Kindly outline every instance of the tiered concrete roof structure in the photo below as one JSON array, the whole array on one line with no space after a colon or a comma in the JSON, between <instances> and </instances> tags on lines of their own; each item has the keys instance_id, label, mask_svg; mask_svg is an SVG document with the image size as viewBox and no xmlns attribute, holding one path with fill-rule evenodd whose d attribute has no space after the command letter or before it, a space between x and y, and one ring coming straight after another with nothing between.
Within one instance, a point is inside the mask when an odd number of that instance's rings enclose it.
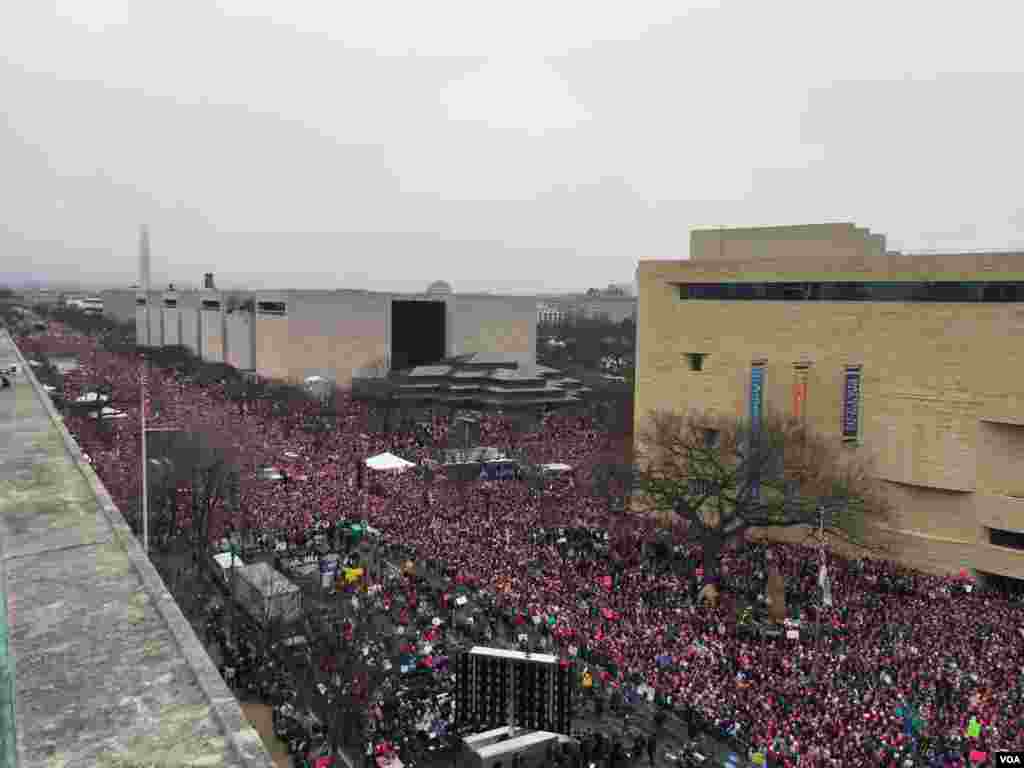
<instances>
[{"instance_id":1,"label":"tiered concrete roof structure","mask_svg":"<svg viewBox=\"0 0 1024 768\"><path fill-rule=\"evenodd\" d=\"M558 407L578 403L580 395L587 391L578 380L567 377L558 370L539 365L525 366L507 356L483 353L478 353L448 359L435 365L416 367L406 374L395 378L399 399L423 405L440 404L459 407L518 408Z\"/></svg>"}]
</instances>

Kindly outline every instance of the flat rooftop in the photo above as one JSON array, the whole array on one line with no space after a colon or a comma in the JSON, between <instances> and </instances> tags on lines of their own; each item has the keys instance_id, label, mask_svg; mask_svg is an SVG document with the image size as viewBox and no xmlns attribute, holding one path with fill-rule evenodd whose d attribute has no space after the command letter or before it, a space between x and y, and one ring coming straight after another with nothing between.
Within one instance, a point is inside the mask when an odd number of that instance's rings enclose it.
<instances>
[{"instance_id":1,"label":"flat rooftop","mask_svg":"<svg viewBox=\"0 0 1024 768\"><path fill-rule=\"evenodd\" d=\"M0 745L15 731L19 767L182 765L272 768L271 759L160 578L34 378L20 371L10 389L0 389L0 580L7 608L7 656L0 659L0 682L13 676L14 724L0 711ZM16 364L24 371L28 367L8 335L0 331L0 368ZM10 756L0 755L0 764L10 766Z\"/></svg>"}]
</instances>

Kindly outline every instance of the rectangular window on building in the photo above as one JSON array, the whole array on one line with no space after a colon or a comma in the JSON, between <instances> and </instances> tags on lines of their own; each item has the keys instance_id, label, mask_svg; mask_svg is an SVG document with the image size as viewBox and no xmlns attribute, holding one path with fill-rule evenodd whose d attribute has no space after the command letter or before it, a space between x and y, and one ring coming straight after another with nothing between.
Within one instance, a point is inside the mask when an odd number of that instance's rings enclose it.
<instances>
[{"instance_id":1,"label":"rectangular window on building","mask_svg":"<svg viewBox=\"0 0 1024 768\"><path fill-rule=\"evenodd\" d=\"M174 299L165 299L164 304L165 308L176 308L178 302Z\"/></svg>"},{"instance_id":2,"label":"rectangular window on building","mask_svg":"<svg viewBox=\"0 0 1024 768\"><path fill-rule=\"evenodd\" d=\"M214 300L203 300L202 303L202 309L212 311L219 311L221 307L221 302Z\"/></svg>"},{"instance_id":3,"label":"rectangular window on building","mask_svg":"<svg viewBox=\"0 0 1024 768\"><path fill-rule=\"evenodd\" d=\"M750 301L820 301L915 302L978 303L1024 302L1024 283L1000 281L867 281L859 282L682 283L678 285L681 300Z\"/></svg>"},{"instance_id":4,"label":"rectangular window on building","mask_svg":"<svg viewBox=\"0 0 1024 768\"><path fill-rule=\"evenodd\" d=\"M1021 284L1017 283L992 283L981 286L981 301L994 303L1003 302L1016 302L1024 300L1024 290L1021 290Z\"/></svg>"},{"instance_id":5,"label":"rectangular window on building","mask_svg":"<svg viewBox=\"0 0 1024 768\"><path fill-rule=\"evenodd\" d=\"M686 353L690 371L698 372L703 370L704 361L707 356L705 353Z\"/></svg>"},{"instance_id":6,"label":"rectangular window on building","mask_svg":"<svg viewBox=\"0 0 1024 768\"><path fill-rule=\"evenodd\" d=\"M286 314L286 304L283 302L257 302L257 311L259 314L270 315L277 315L282 316Z\"/></svg>"},{"instance_id":7,"label":"rectangular window on building","mask_svg":"<svg viewBox=\"0 0 1024 768\"><path fill-rule=\"evenodd\" d=\"M146 306L146 299L141 297L136 299L136 305L139 306Z\"/></svg>"},{"instance_id":8,"label":"rectangular window on building","mask_svg":"<svg viewBox=\"0 0 1024 768\"><path fill-rule=\"evenodd\" d=\"M992 545L1011 549L1024 550L1024 533L1015 532L992 528L989 528L989 538Z\"/></svg>"}]
</instances>

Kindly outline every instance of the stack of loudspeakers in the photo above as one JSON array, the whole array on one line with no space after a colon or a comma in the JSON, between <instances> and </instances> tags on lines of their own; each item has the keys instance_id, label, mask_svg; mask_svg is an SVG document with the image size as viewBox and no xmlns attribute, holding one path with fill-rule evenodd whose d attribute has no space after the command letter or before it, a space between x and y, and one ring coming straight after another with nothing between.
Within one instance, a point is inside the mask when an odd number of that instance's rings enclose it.
<instances>
[{"instance_id":1,"label":"stack of loudspeakers","mask_svg":"<svg viewBox=\"0 0 1024 768\"><path fill-rule=\"evenodd\" d=\"M456 718L459 725L475 724L481 731L512 724L525 729L571 734L575 681L574 666L561 667L555 657L543 655L528 655L520 652L478 647L459 655L456 664Z\"/></svg>"}]
</instances>

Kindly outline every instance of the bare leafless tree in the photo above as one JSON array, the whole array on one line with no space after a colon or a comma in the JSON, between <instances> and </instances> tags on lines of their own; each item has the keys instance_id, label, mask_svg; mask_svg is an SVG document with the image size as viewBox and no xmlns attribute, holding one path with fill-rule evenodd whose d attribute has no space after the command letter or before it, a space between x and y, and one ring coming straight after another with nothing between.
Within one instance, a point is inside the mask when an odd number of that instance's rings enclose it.
<instances>
[{"instance_id":1,"label":"bare leafless tree","mask_svg":"<svg viewBox=\"0 0 1024 768\"><path fill-rule=\"evenodd\" d=\"M770 411L756 429L742 419L699 413L653 412L638 445L638 486L654 510L670 511L685 522L687 538L703 544L705 576L717 576L721 551L728 541L744 536L750 528L821 527L826 534L863 546L868 546L868 526L887 520L892 510L864 457L833 438L815 433L799 422Z\"/></svg>"}]
</instances>

